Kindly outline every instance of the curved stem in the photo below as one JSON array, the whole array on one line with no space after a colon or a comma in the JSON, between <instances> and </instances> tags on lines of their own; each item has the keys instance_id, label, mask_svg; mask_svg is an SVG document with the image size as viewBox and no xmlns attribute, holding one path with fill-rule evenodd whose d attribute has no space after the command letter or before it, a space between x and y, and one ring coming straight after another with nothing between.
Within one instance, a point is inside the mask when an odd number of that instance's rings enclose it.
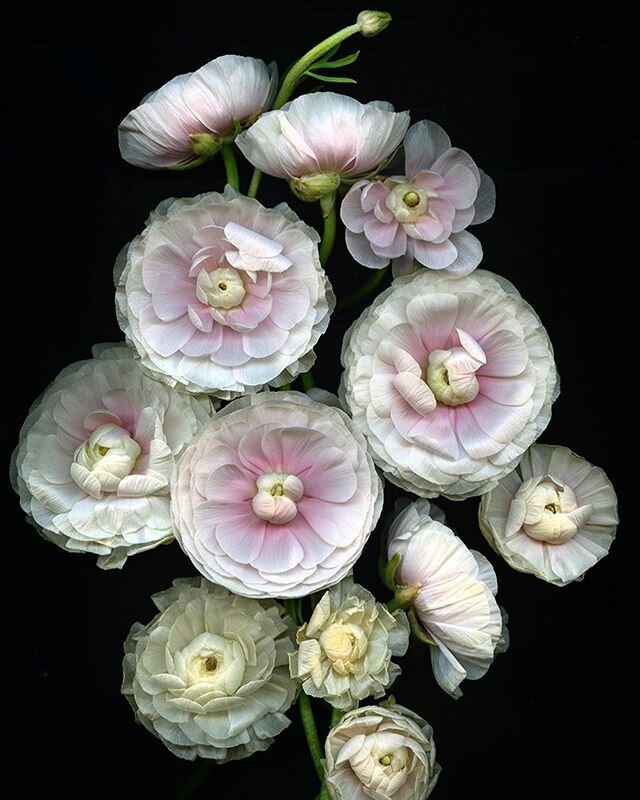
<instances>
[{"instance_id":1,"label":"curved stem","mask_svg":"<svg viewBox=\"0 0 640 800\"><path fill-rule=\"evenodd\" d=\"M340 721L346 712L343 710L337 708L333 708L330 723L331 728L335 727Z\"/></svg>"},{"instance_id":2,"label":"curved stem","mask_svg":"<svg viewBox=\"0 0 640 800\"><path fill-rule=\"evenodd\" d=\"M340 30L322 41L302 56L289 70L284 78L272 108L279 109L285 104L292 94L305 71L316 61L335 46L361 30L360 25L356 23Z\"/></svg>"},{"instance_id":3,"label":"curved stem","mask_svg":"<svg viewBox=\"0 0 640 800\"><path fill-rule=\"evenodd\" d=\"M324 266L328 260L332 252L334 246L336 234L336 209L334 203L328 212L324 217L324 225L322 238L319 249L320 263Z\"/></svg>"},{"instance_id":4,"label":"curved stem","mask_svg":"<svg viewBox=\"0 0 640 800\"><path fill-rule=\"evenodd\" d=\"M303 726L309 750L318 776L323 783L324 779L324 769L321 762L322 754L322 747L319 738L311 704L308 696L302 690L298 697L298 705Z\"/></svg>"},{"instance_id":5,"label":"curved stem","mask_svg":"<svg viewBox=\"0 0 640 800\"><path fill-rule=\"evenodd\" d=\"M303 389L306 393L310 389L315 388L315 382L312 371L310 369L309 371L301 375L301 380Z\"/></svg>"},{"instance_id":6,"label":"curved stem","mask_svg":"<svg viewBox=\"0 0 640 800\"><path fill-rule=\"evenodd\" d=\"M259 169L255 168L252 175L248 191L247 196L251 198L255 198L256 197L263 173Z\"/></svg>"},{"instance_id":7,"label":"curved stem","mask_svg":"<svg viewBox=\"0 0 640 800\"><path fill-rule=\"evenodd\" d=\"M224 144L221 149L221 153L226 172L227 183L232 186L235 190L239 190L239 177L237 164L235 155L232 144Z\"/></svg>"},{"instance_id":8,"label":"curved stem","mask_svg":"<svg viewBox=\"0 0 640 800\"><path fill-rule=\"evenodd\" d=\"M388 272L389 265L375 272L371 279L337 305L337 311L342 311L351 307L372 294L379 285L384 279Z\"/></svg>"}]
</instances>

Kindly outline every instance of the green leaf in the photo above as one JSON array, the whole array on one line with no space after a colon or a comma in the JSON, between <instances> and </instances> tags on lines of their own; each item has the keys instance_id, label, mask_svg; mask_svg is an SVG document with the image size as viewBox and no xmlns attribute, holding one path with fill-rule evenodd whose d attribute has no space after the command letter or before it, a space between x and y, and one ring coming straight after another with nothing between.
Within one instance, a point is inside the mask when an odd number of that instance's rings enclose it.
<instances>
[{"instance_id":1,"label":"green leaf","mask_svg":"<svg viewBox=\"0 0 640 800\"><path fill-rule=\"evenodd\" d=\"M335 69L352 64L359 58L360 51L348 55L341 59L334 61L325 60L316 62L312 65L311 69L324 68Z\"/></svg>"},{"instance_id":2,"label":"green leaf","mask_svg":"<svg viewBox=\"0 0 640 800\"><path fill-rule=\"evenodd\" d=\"M333 83L346 83L355 84L358 82L352 78L333 76L329 76L318 74L309 69L304 74L310 77L312 77L324 82Z\"/></svg>"}]
</instances>

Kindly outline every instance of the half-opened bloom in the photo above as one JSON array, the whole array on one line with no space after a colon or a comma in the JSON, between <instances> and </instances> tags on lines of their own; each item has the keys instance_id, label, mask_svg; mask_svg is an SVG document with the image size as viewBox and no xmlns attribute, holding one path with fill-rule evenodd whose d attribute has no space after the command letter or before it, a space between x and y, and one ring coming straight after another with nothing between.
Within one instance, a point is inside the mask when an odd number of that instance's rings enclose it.
<instances>
[{"instance_id":1,"label":"half-opened bloom","mask_svg":"<svg viewBox=\"0 0 640 800\"><path fill-rule=\"evenodd\" d=\"M435 761L436 753L432 727L423 719L409 709L393 703L377 706L368 706L348 712L336 726L330 730L325 743L326 769L326 786L332 800L425 800L431 793L436 784L441 766Z\"/></svg>"},{"instance_id":2,"label":"half-opened bloom","mask_svg":"<svg viewBox=\"0 0 640 800\"><path fill-rule=\"evenodd\" d=\"M116 300L119 323L141 359L142 366L159 379L194 392L208 392L227 399L234 394L260 390L265 384L282 385L311 366L316 359L312 349L327 327L335 299L318 257L318 233L303 223L285 203L271 210L227 187L224 194L209 193L160 205L142 234L134 239L116 265Z\"/></svg>"},{"instance_id":3,"label":"half-opened bloom","mask_svg":"<svg viewBox=\"0 0 640 800\"><path fill-rule=\"evenodd\" d=\"M122 158L133 165L149 169L194 166L217 152L226 138L231 139L239 129L250 124L269 106L277 84L277 72L274 64L269 67L259 59L235 55L224 55L213 60L194 72L178 76L145 97L141 104L124 118L119 127L119 144Z\"/></svg>"},{"instance_id":4,"label":"half-opened bloom","mask_svg":"<svg viewBox=\"0 0 640 800\"><path fill-rule=\"evenodd\" d=\"M238 137L237 145L248 160L257 168L270 175L289 180L293 189L303 200L314 200L337 189L342 178L353 178L374 172L387 161L400 144L409 124L409 112L396 113L389 103L376 101L364 105L350 97L330 92L317 92L300 96L280 109L266 113L248 130Z\"/></svg>"},{"instance_id":5,"label":"half-opened bloom","mask_svg":"<svg viewBox=\"0 0 640 800\"><path fill-rule=\"evenodd\" d=\"M508 645L507 634L501 611L495 599L498 588L495 572L487 559L480 553L469 549L446 524L443 512L425 500L418 500L410 505L395 518L389 533L388 556L390 561L397 552L401 558L395 577L396 584L417 589L413 604L417 617L434 645L430 647L432 668L438 684L453 697L462 695L459 685L465 679L476 680L487 672L496 654L505 650Z\"/></svg>"},{"instance_id":6,"label":"half-opened bloom","mask_svg":"<svg viewBox=\"0 0 640 800\"><path fill-rule=\"evenodd\" d=\"M581 579L586 571L607 554L615 536L618 521L617 500L614 488L604 472L564 447L537 444L530 448L514 471L501 480L497 487L482 498L479 514L480 527L491 546L515 569L533 574L560 587Z\"/></svg>"},{"instance_id":7,"label":"half-opened bloom","mask_svg":"<svg viewBox=\"0 0 640 800\"><path fill-rule=\"evenodd\" d=\"M418 265L458 276L469 274L482 260L482 248L478 239L464 229L483 222L492 216L495 206L495 189L492 180L478 168L472 158L465 151L452 147L449 137L439 125L430 121L420 121L408 130L404 143L405 155L405 175L389 177L381 181L362 180L354 184L341 204L341 216L346 228L346 244L354 259L365 266L378 269L387 265L393 259L394 275L405 274L414 271L414 258Z\"/></svg>"},{"instance_id":8,"label":"half-opened bloom","mask_svg":"<svg viewBox=\"0 0 640 800\"><path fill-rule=\"evenodd\" d=\"M546 427L557 392L557 375L550 341L537 315L507 280L481 269L466 277L458 278L424 270L396 280L356 321L344 339L342 358L345 369L340 392L356 423L368 439L374 458L392 482L420 496L432 497L441 494L456 500L486 492L514 468L521 456Z\"/></svg>"},{"instance_id":9,"label":"half-opened bloom","mask_svg":"<svg viewBox=\"0 0 640 800\"><path fill-rule=\"evenodd\" d=\"M297 392L262 393L232 401L207 425L181 458L172 483L172 511L179 542L198 570L206 577L242 595L257 597L301 597L335 584L349 573L378 519L382 504L382 487L362 437L344 412L314 401Z\"/></svg>"},{"instance_id":10,"label":"half-opened bloom","mask_svg":"<svg viewBox=\"0 0 640 800\"><path fill-rule=\"evenodd\" d=\"M209 400L183 395L146 377L125 345L94 347L95 358L67 366L32 407L21 432L11 476L22 506L43 536L69 551L97 553L100 568L122 567L128 557L174 539L169 507L169 481L176 459L211 413Z\"/></svg>"},{"instance_id":11,"label":"half-opened bloom","mask_svg":"<svg viewBox=\"0 0 640 800\"><path fill-rule=\"evenodd\" d=\"M172 588L152 596L159 613L148 625L134 623L124 646L122 691L133 707L137 720L162 741L173 754L185 759L208 758L221 762L240 759L268 748L276 736L291 723L285 714L295 698L296 684L289 676L287 662L292 647L293 625L280 606L270 601L262 602L237 596L200 578L174 580Z\"/></svg>"},{"instance_id":12,"label":"half-opened bloom","mask_svg":"<svg viewBox=\"0 0 640 800\"><path fill-rule=\"evenodd\" d=\"M391 662L391 657L404 655L408 647L409 627L405 612L397 610L392 614L365 588L348 578L325 593L316 606L309 621L299 628L296 639L300 648L290 656L290 674L302 682L303 690L311 696L323 698L335 708L349 709L366 697L382 697L388 687L401 672L400 667Z\"/></svg>"}]
</instances>

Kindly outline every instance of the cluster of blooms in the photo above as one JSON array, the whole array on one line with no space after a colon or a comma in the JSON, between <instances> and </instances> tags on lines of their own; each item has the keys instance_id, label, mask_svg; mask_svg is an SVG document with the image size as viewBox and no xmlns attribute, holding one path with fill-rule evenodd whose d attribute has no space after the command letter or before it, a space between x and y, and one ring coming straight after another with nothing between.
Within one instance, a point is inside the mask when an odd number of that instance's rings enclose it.
<instances>
[{"instance_id":1,"label":"cluster of blooms","mask_svg":"<svg viewBox=\"0 0 640 800\"><path fill-rule=\"evenodd\" d=\"M33 406L23 426L11 471L22 506L41 534L70 552L94 552L102 568L122 567L129 556L176 539L200 577L181 579L152 599L160 612L148 625L135 624L125 644L123 691L140 722L180 758L239 759L266 748L289 723L286 713L297 698L305 716L310 696L323 699L337 709L322 763L326 793L339 800L423 800L431 793L439 774L431 725L390 698L379 705L359 705L368 698L381 699L401 669L392 659L406 653L410 634L428 645L435 681L455 698L464 679L479 679L508 644L505 612L496 604L497 578L487 558L467 546L446 524L444 514L427 499L442 495L455 501L481 495L480 526L490 545L513 567L560 586L576 580L608 552L618 523L615 493L604 472L562 447L534 444L549 421L559 384L551 343L536 313L507 280L479 267L481 244L466 228L490 219L496 202L493 182L433 121L416 122L383 101L367 103L326 91L287 99L307 70L348 65L354 56L331 63L333 45L355 32L374 36L390 22L383 12L362 12L356 24L329 38L313 64L301 58L278 87L277 70L254 58L226 55L150 94L120 125L120 152L129 163L151 169L193 167L222 152L229 181L223 192L163 201L115 264L116 310L127 343L94 347L92 359L66 367ZM285 203L268 209L254 198L260 171L284 180L302 201L319 201L324 215L334 217L338 189L348 251L358 263L375 270L392 265L395 281L357 318L343 340L340 399L315 389L305 394L289 386L315 363L314 346L329 324L336 300L323 266L331 247ZM378 473L419 499L405 501L387 532L385 580L395 596L385 606L350 575L382 511L384 482ZM234 151L240 151L257 170L248 196L238 191ZM404 147L404 175L384 171L400 146ZM306 614L301 599L313 596Z\"/></svg>"}]
</instances>

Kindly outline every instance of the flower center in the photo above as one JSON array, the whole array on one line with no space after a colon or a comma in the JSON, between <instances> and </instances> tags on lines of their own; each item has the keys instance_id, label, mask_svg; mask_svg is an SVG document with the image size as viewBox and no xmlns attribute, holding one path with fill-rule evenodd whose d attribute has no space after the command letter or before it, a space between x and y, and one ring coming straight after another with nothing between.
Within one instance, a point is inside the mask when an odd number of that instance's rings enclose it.
<instances>
[{"instance_id":1,"label":"flower center","mask_svg":"<svg viewBox=\"0 0 640 800\"><path fill-rule=\"evenodd\" d=\"M522 529L530 538L552 545L563 544L569 541L588 520L592 512L592 505L579 506L576 496L570 486L558 482L549 476L528 479L520 487L514 499L518 501L518 507L523 509Z\"/></svg>"},{"instance_id":2,"label":"flower center","mask_svg":"<svg viewBox=\"0 0 640 800\"><path fill-rule=\"evenodd\" d=\"M423 188L414 185L410 183L402 183L395 186L388 194L385 202L390 211L391 210L398 222L403 223L414 223L422 216L427 213L429 196L435 193Z\"/></svg>"},{"instance_id":3,"label":"flower center","mask_svg":"<svg viewBox=\"0 0 640 800\"><path fill-rule=\"evenodd\" d=\"M392 753L388 753L380 758L379 761L380 764L385 767L390 765L392 763L393 759L393 755Z\"/></svg>"},{"instance_id":4,"label":"flower center","mask_svg":"<svg viewBox=\"0 0 640 800\"><path fill-rule=\"evenodd\" d=\"M204 669L209 672L212 672L216 670L218 666L218 659L213 655L208 655L204 660Z\"/></svg>"},{"instance_id":5,"label":"flower center","mask_svg":"<svg viewBox=\"0 0 640 800\"><path fill-rule=\"evenodd\" d=\"M304 493L304 487L302 481L295 475L279 472L272 472L261 475L256 482L257 491L252 500L252 506L255 514L260 518L273 524L284 524L294 519L297 514L297 503L302 497Z\"/></svg>"},{"instance_id":6,"label":"flower center","mask_svg":"<svg viewBox=\"0 0 640 800\"><path fill-rule=\"evenodd\" d=\"M84 443L76 449L71 467L71 476L78 486L91 495L97 497L103 492L113 492L117 490L121 480L131 473L141 452L141 448L125 429L116 424L107 424L98 427Z\"/></svg>"},{"instance_id":7,"label":"flower center","mask_svg":"<svg viewBox=\"0 0 640 800\"><path fill-rule=\"evenodd\" d=\"M403 203L410 208L415 208L420 202L420 196L417 192L412 190L406 193L403 197Z\"/></svg>"},{"instance_id":8,"label":"flower center","mask_svg":"<svg viewBox=\"0 0 640 800\"><path fill-rule=\"evenodd\" d=\"M246 293L245 285L240 272L231 266L222 266L210 271L202 270L198 275L196 282L196 295L199 300L212 308L228 310L240 306L245 297Z\"/></svg>"},{"instance_id":9,"label":"flower center","mask_svg":"<svg viewBox=\"0 0 640 800\"><path fill-rule=\"evenodd\" d=\"M424 378L437 401L450 406L456 406L470 402L478 395L479 385L476 375L477 370L487 361L485 355L479 344L465 331L458 329L458 334L461 346L443 350L435 350L430 353L427 361Z\"/></svg>"},{"instance_id":10,"label":"flower center","mask_svg":"<svg viewBox=\"0 0 640 800\"><path fill-rule=\"evenodd\" d=\"M321 634L319 638L319 644L327 657L332 663L333 669L340 674L345 675L356 671L356 665L366 652L368 644L367 638L363 630L355 624L345 624L336 622L329 625Z\"/></svg>"}]
</instances>

